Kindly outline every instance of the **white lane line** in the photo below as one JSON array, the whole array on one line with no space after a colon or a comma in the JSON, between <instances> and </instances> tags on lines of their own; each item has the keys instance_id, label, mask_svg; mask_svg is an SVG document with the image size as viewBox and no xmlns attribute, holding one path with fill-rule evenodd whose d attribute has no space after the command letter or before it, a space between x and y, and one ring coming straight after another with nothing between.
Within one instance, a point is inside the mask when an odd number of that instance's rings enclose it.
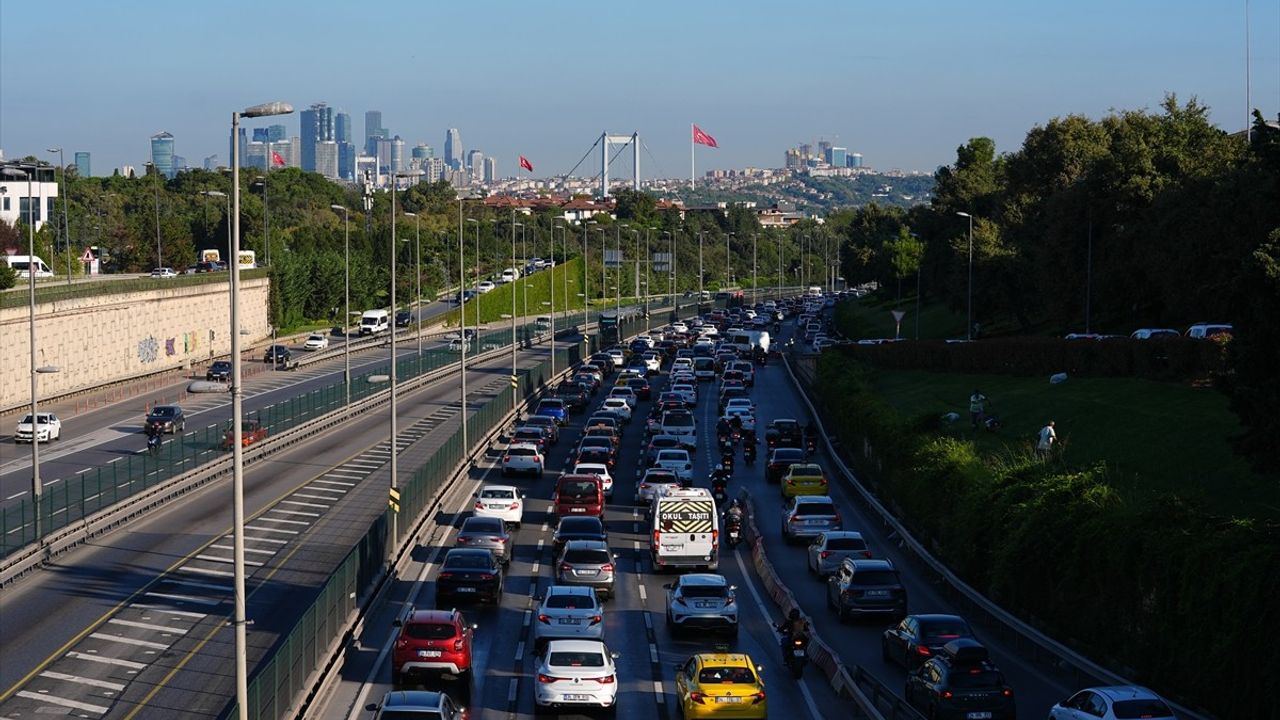
<instances>
[{"instance_id":1,"label":"white lane line","mask_svg":"<svg viewBox=\"0 0 1280 720\"><path fill-rule=\"evenodd\" d=\"M257 542L270 543L278 545L283 545L288 544L287 540L250 536L246 535L245 539L249 541Z\"/></svg>"},{"instance_id":2,"label":"white lane line","mask_svg":"<svg viewBox=\"0 0 1280 720\"><path fill-rule=\"evenodd\" d=\"M109 708L105 706L93 705L46 694L27 691L23 690L16 693L18 697L39 701L54 705L100 714L104 714L108 712Z\"/></svg>"},{"instance_id":3,"label":"white lane line","mask_svg":"<svg viewBox=\"0 0 1280 720\"><path fill-rule=\"evenodd\" d=\"M39 676L57 680L62 680L105 689L117 691L121 691L126 687L124 684L95 679L74 675L51 671L42 671Z\"/></svg>"},{"instance_id":4,"label":"white lane line","mask_svg":"<svg viewBox=\"0 0 1280 720\"><path fill-rule=\"evenodd\" d=\"M338 468L344 468L351 472L361 472L365 475L385 463L368 460L354 460L343 464Z\"/></svg>"},{"instance_id":5,"label":"white lane line","mask_svg":"<svg viewBox=\"0 0 1280 720\"><path fill-rule=\"evenodd\" d=\"M233 589L231 586L215 584L177 578L170 576L163 578L162 582L201 588L228 593L231 593Z\"/></svg>"},{"instance_id":6,"label":"white lane line","mask_svg":"<svg viewBox=\"0 0 1280 720\"><path fill-rule=\"evenodd\" d=\"M148 664L91 654L72 651L67 653L66 657L86 661L112 665L123 667L135 670L140 670L146 668Z\"/></svg>"},{"instance_id":7,"label":"white lane line","mask_svg":"<svg viewBox=\"0 0 1280 720\"><path fill-rule=\"evenodd\" d=\"M169 649L169 645L136 639L122 636L118 636L95 632L91 633L89 637L110 642L115 642L160 650Z\"/></svg>"},{"instance_id":8,"label":"white lane line","mask_svg":"<svg viewBox=\"0 0 1280 720\"><path fill-rule=\"evenodd\" d=\"M653 681L653 690L656 697L656 702L660 705L665 704L665 692L661 681Z\"/></svg>"},{"instance_id":9,"label":"white lane line","mask_svg":"<svg viewBox=\"0 0 1280 720\"><path fill-rule=\"evenodd\" d=\"M331 503L338 499L331 495L321 495L305 494L300 492L294 494L292 497L326 501ZM340 496L345 494L344 491L322 488L306 488L311 492L317 492L334 493Z\"/></svg>"},{"instance_id":10,"label":"white lane line","mask_svg":"<svg viewBox=\"0 0 1280 720\"><path fill-rule=\"evenodd\" d=\"M531 623L532 613L530 610L525 610L522 624L524 629L528 629Z\"/></svg>"},{"instance_id":11,"label":"white lane line","mask_svg":"<svg viewBox=\"0 0 1280 720\"><path fill-rule=\"evenodd\" d=\"M652 664L657 665L659 662L659 657L657 647L655 643L649 643L649 649L650 659Z\"/></svg>"},{"instance_id":12,"label":"white lane line","mask_svg":"<svg viewBox=\"0 0 1280 720\"><path fill-rule=\"evenodd\" d=\"M326 473L324 478L349 478L358 480L363 478L365 474L346 473L334 470ZM357 483L338 480L324 479L319 479L312 482L320 483L333 484L349 487L355 487Z\"/></svg>"},{"instance_id":13,"label":"white lane line","mask_svg":"<svg viewBox=\"0 0 1280 720\"><path fill-rule=\"evenodd\" d=\"M188 631L183 628L177 628L134 621L130 621L113 618L108 620L108 624L112 624L164 633L180 634L185 635Z\"/></svg>"},{"instance_id":14,"label":"white lane line","mask_svg":"<svg viewBox=\"0 0 1280 720\"><path fill-rule=\"evenodd\" d=\"M282 513L281 514L319 518L322 514L300 511L285 510L281 509L275 508L268 512ZM297 503L300 504L306 505L306 503ZM291 502L286 500L282 502ZM302 524L310 524L308 523L299 523Z\"/></svg>"},{"instance_id":15,"label":"white lane line","mask_svg":"<svg viewBox=\"0 0 1280 720\"><path fill-rule=\"evenodd\" d=\"M23 491L18 493L11 495L5 498L6 501L14 499L25 495L27 491Z\"/></svg>"},{"instance_id":16,"label":"white lane line","mask_svg":"<svg viewBox=\"0 0 1280 720\"><path fill-rule=\"evenodd\" d=\"M234 560L230 558L224 558L211 555L202 554L194 556L196 559L225 564L233 564ZM262 567L264 564L260 562L246 560L243 562L247 565L257 567Z\"/></svg>"},{"instance_id":17,"label":"white lane line","mask_svg":"<svg viewBox=\"0 0 1280 720\"><path fill-rule=\"evenodd\" d=\"M247 525L245 529L263 532L268 532L285 533L294 535L299 534L299 531L285 529L264 527L251 525Z\"/></svg>"},{"instance_id":18,"label":"white lane line","mask_svg":"<svg viewBox=\"0 0 1280 720\"><path fill-rule=\"evenodd\" d=\"M276 554L277 550L264 550L249 548L246 547L244 552L261 554L271 556ZM218 545L210 545L210 549L220 549L234 552L234 546Z\"/></svg>"},{"instance_id":19,"label":"white lane line","mask_svg":"<svg viewBox=\"0 0 1280 720\"><path fill-rule=\"evenodd\" d=\"M639 595L642 603L647 601L647 593L645 585L641 583L638 586Z\"/></svg>"},{"instance_id":20,"label":"white lane line","mask_svg":"<svg viewBox=\"0 0 1280 720\"><path fill-rule=\"evenodd\" d=\"M200 605L215 606L221 602L210 599L186 595L152 592L147 592L144 596L154 597L181 603L192 603Z\"/></svg>"},{"instance_id":21,"label":"white lane line","mask_svg":"<svg viewBox=\"0 0 1280 720\"><path fill-rule=\"evenodd\" d=\"M517 662L521 662L523 658L525 647L525 643L523 640L518 643L515 654L514 660Z\"/></svg>"},{"instance_id":22,"label":"white lane line","mask_svg":"<svg viewBox=\"0 0 1280 720\"><path fill-rule=\"evenodd\" d=\"M308 522L263 516L257 520L290 524L308 526L312 524ZM284 513L290 511L282 511L274 509L270 512L280 512Z\"/></svg>"},{"instance_id":23,"label":"white lane line","mask_svg":"<svg viewBox=\"0 0 1280 720\"><path fill-rule=\"evenodd\" d=\"M508 703L513 703L516 698L518 684L518 680L516 678L512 678L509 682L509 689L507 699Z\"/></svg>"},{"instance_id":24,"label":"white lane line","mask_svg":"<svg viewBox=\"0 0 1280 720\"><path fill-rule=\"evenodd\" d=\"M207 614L172 609L162 606L143 603L135 603L129 607L145 611L158 612L181 617L187 617L198 620L207 617Z\"/></svg>"},{"instance_id":25,"label":"white lane line","mask_svg":"<svg viewBox=\"0 0 1280 720\"><path fill-rule=\"evenodd\" d=\"M234 572L202 568L188 565L186 565L181 568L184 572L191 572L222 577L234 577Z\"/></svg>"},{"instance_id":26,"label":"white lane line","mask_svg":"<svg viewBox=\"0 0 1280 720\"><path fill-rule=\"evenodd\" d=\"M331 505L306 502L286 499L281 502L287 504L305 507L318 508L327 510Z\"/></svg>"}]
</instances>

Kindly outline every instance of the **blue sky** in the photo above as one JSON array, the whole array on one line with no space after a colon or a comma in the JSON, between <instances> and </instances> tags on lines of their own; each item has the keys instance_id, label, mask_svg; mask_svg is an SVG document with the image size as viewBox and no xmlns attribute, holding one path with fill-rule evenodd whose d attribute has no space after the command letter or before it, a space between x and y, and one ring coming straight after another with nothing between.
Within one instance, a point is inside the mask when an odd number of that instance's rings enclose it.
<instances>
[{"instance_id":1,"label":"blue sky","mask_svg":"<svg viewBox=\"0 0 1280 720\"><path fill-rule=\"evenodd\" d=\"M278 1L201 3L145 0L0 2L0 146L9 158L57 147L92 151L95 175L148 159L148 136L163 129L176 135L176 151L194 165L212 153L226 161L230 110L273 99L287 100L300 109L321 100L352 114L357 138L364 134L364 110L381 109L386 126L412 144L427 142L441 155L446 128L460 127L464 146L497 156L501 175L515 172L517 152L530 157L541 176L568 171L601 132L640 133L648 149L640 160L646 175L688 176L690 121L718 138L720 149L699 149L698 169L781 166L784 148L825 138L864 155L872 167L930 171L953 160L955 147L976 134L994 137L1000 150L1016 149L1027 129L1057 115L1158 106L1166 91L1202 99L1224 129L1238 130L1244 123L1244 0L1040 0L764 2L405 2L357 3ZM1251 0L1253 103L1272 118L1280 108L1280 0ZM297 134L297 117L284 121Z\"/></svg>"}]
</instances>

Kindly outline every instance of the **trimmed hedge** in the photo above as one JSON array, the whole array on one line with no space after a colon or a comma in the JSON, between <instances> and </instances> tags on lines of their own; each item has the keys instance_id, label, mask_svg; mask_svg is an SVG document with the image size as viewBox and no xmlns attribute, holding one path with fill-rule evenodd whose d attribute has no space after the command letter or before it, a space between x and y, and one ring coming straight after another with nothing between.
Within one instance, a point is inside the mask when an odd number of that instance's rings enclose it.
<instances>
[{"instance_id":1,"label":"trimmed hedge","mask_svg":"<svg viewBox=\"0 0 1280 720\"><path fill-rule=\"evenodd\" d=\"M871 391L870 368L837 353L824 353L818 363L817 384L825 391L817 398L824 421L845 447L860 448L865 438L874 450L875 462L859 462L861 473L912 529L934 546L942 559L976 589L1092 658L1185 703L1206 708L1223 718L1276 718L1280 673L1272 641L1280 635L1280 541L1274 528L1260 527L1249 521L1211 516L1171 495L1121 495L1111 483L1112 470L1102 464L1079 468L1042 464L1031 453L983 460L968 442L930 432L927 419L906 419Z\"/></svg>"}]
</instances>

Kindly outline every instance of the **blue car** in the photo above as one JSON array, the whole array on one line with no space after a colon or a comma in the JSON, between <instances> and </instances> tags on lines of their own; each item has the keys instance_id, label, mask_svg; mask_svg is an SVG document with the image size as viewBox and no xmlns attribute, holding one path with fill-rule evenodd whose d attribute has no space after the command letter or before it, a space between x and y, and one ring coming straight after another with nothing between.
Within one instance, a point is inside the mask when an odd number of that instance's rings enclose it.
<instances>
[{"instance_id":1,"label":"blue car","mask_svg":"<svg viewBox=\"0 0 1280 720\"><path fill-rule=\"evenodd\" d=\"M533 415L540 415L552 417L560 425L565 425L568 420L568 410L564 401L560 399L545 399L540 401Z\"/></svg>"}]
</instances>

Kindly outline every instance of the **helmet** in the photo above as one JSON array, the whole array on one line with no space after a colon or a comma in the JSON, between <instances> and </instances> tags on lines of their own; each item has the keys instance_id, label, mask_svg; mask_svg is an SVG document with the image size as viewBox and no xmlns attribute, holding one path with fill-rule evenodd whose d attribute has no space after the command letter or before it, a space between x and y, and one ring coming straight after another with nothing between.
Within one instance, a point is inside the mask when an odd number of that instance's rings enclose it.
<instances>
[{"instance_id":1,"label":"helmet","mask_svg":"<svg viewBox=\"0 0 1280 720\"><path fill-rule=\"evenodd\" d=\"M798 608L793 608L788 614L788 618L793 621L800 619L801 614Z\"/></svg>"},{"instance_id":2,"label":"helmet","mask_svg":"<svg viewBox=\"0 0 1280 720\"><path fill-rule=\"evenodd\" d=\"M723 470L723 464L717 464L715 469L718 471Z\"/></svg>"}]
</instances>

